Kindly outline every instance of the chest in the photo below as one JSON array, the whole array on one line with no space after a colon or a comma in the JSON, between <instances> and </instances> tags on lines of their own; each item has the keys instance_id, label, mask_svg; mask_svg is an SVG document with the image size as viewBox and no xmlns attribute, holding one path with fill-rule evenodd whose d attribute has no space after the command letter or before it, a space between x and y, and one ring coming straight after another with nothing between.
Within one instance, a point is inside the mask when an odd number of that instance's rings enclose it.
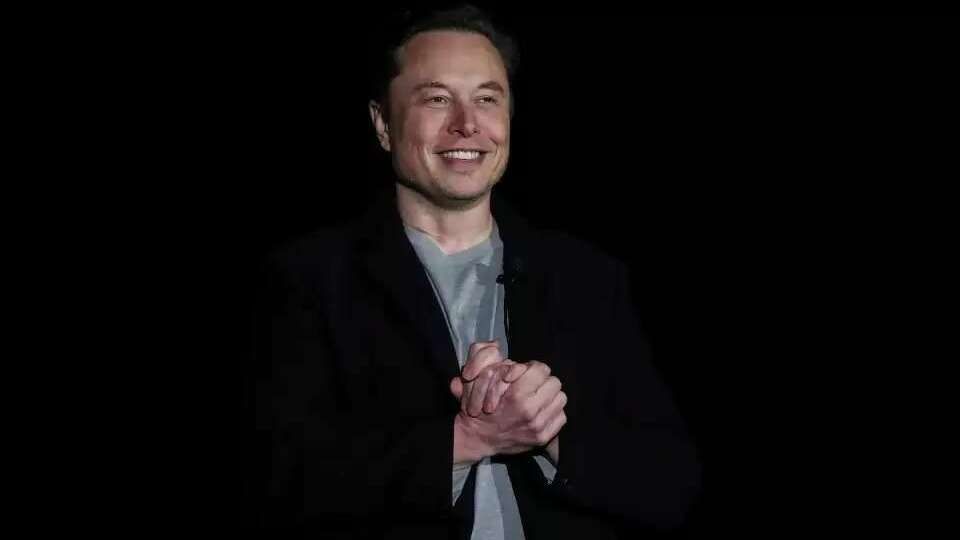
<instances>
[{"instance_id":1,"label":"chest","mask_svg":"<svg viewBox=\"0 0 960 540\"><path fill-rule=\"evenodd\" d=\"M410 418L427 417L455 411L459 405L449 390L450 380L460 373L456 350L456 332L451 330L443 303L431 289L406 303L400 303L387 291L357 279L343 284L338 300L326 306L324 316L330 321L333 359L336 369L337 384L351 409L362 410L389 407L392 414ZM534 360L547 363L564 382L575 378L578 367L589 367L595 360L592 355L595 333L593 329L599 324L597 307L568 296L557 296L555 286L526 290L504 289L500 297L505 320L495 321L499 326L508 323L510 329L507 349L511 358L520 362Z\"/></svg>"}]
</instances>

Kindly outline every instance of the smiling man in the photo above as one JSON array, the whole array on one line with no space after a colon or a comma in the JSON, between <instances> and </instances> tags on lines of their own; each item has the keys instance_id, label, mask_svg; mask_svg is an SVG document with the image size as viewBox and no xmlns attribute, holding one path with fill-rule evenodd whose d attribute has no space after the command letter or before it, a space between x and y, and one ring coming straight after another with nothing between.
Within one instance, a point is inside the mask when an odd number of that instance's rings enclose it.
<instances>
[{"instance_id":1,"label":"smiling man","mask_svg":"<svg viewBox=\"0 0 960 540\"><path fill-rule=\"evenodd\" d=\"M633 310L624 266L596 249L563 235L534 230L492 192L506 170L510 152L513 46L477 9L466 7L414 20L386 53L386 69L368 110L380 145L392 158L396 188L354 223L297 240L274 253L267 264L258 320L258 351L272 366L257 388L258 422L269 470L264 487L261 522L265 529L326 537L503 539L614 538L619 524L668 529L680 525L699 491L700 471L693 445L664 384L653 368Z\"/></svg>"}]
</instances>

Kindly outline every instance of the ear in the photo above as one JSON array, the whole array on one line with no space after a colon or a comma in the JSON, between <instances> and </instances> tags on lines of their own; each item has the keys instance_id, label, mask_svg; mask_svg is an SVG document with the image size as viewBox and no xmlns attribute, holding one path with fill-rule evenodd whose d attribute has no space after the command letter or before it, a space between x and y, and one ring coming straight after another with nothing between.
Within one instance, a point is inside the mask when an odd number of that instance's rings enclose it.
<instances>
[{"instance_id":1,"label":"ear","mask_svg":"<svg viewBox=\"0 0 960 540\"><path fill-rule=\"evenodd\" d=\"M385 118L383 109L377 101L371 100L368 106L371 119L381 146L387 152L391 152L389 133L389 127Z\"/></svg>"}]
</instances>

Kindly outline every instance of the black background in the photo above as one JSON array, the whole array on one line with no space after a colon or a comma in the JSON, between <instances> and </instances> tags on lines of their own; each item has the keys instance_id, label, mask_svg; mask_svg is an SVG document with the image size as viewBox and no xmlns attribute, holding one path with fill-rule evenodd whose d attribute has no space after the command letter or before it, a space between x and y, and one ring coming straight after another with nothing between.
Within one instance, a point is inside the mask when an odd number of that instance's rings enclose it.
<instances>
[{"instance_id":1,"label":"black background","mask_svg":"<svg viewBox=\"0 0 960 540\"><path fill-rule=\"evenodd\" d=\"M520 42L511 164L498 189L534 223L579 235L629 263L633 273L635 300L657 361L697 439L705 466L705 490L685 534L815 532L842 522L843 531L923 522L907 515L915 493L907 488L924 458L904 457L900 448L920 446L915 378L923 372L915 330L935 287L930 283L950 247L945 237L956 124L952 49L956 44L954 21L917 18L648 17L617 12L552 12L532 16L500 9L493 14ZM165 429L147 440L162 449L154 492L173 523L189 520L197 530L243 530L249 509L242 495L249 471L243 452L248 421L244 377L249 365L249 298L256 261L280 241L353 216L391 181L388 157L377 147L366 109L367 59L385 15L372 8L369 13L232 11L194 19L185 13L130 58L140 74L132 102L147 150L137 143L126 156L141 194L126 211L147 214L158 239L147 258L154 290L177 293L158 302L161 359L151 360L144 379L171 381L155 405Z\"/></svg>"}]
</instances>

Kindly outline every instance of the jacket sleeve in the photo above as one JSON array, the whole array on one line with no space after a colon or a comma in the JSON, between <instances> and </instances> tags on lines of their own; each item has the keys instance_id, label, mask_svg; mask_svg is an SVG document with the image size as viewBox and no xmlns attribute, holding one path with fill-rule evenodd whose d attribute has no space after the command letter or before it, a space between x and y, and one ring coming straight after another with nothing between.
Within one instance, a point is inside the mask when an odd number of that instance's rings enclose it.
<instances>
[{"instance_id":1,"label":"jacket sleeve","mask_svg":"<svg viewBox=\"0 0 960 540\"><path fill-rule=\"evenodd\" d=\"M590 342L583 350L591 353L578 363L576 375L563 381L569 397L567 409L568 422L560 432L558 472L549 488L553 493L577 505L619 516L634 525L662 529L677 528L684 520L700 491L701 469L693 442L675 406L670 392L654 368L634 310L626 269L619 263L613 263L613 287L609 288L610 296L603 301L609 306L582 340Z\"/></svg>"},{"instance_id":2,"label":"jacket sleeve","mask_svg":"<svg viewBox=\"0 0 960 540\"><path fill-rule=\"evenodd\" d=\"M446 519L451 511L451 474L453 451L453 416L411 420L391 418L389 414L375 414L376 407L356 407L356 398L348 398L334 353L317 286L305 283L304 274L275 263L265 265L257 296L254 334L257 363L260 368L255 377L256 446L254 467L261 471L258 487L254 489L261 527L269 529L298 529L345 530L392 516L408 521Z\"/></svg>"}]
</instances>

